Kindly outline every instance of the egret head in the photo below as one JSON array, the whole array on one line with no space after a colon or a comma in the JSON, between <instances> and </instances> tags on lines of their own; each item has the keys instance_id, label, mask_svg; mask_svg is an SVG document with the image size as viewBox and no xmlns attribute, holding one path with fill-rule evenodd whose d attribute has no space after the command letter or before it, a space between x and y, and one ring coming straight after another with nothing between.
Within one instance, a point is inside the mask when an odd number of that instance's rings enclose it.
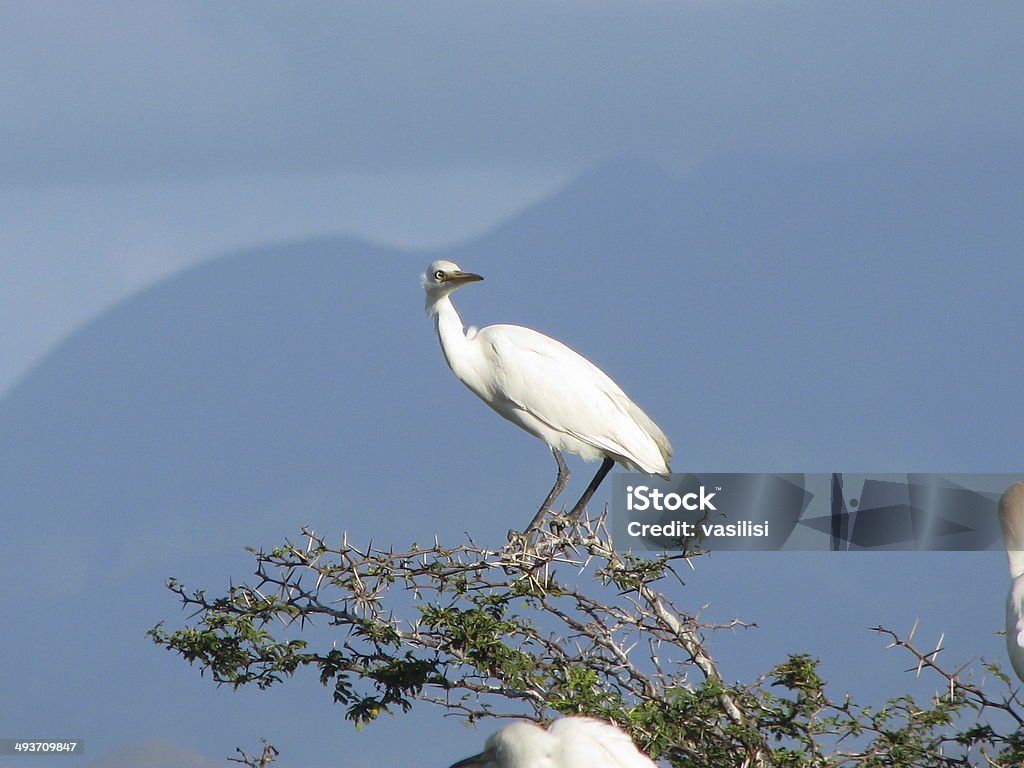
<instances>
[{"instance_id":1,"label":"egret head","mask_svg":"<svg viewBox=\"0 0 1024 768\"><path fill-rule=\"evenodd\" d=\"M428 312L432 312L434 305L441 299L463 284L483 280L482 276L474 273L462 271L458 265L448 260L441 259L433 261L427 268L427 272L422 276L422 283L426 293L426 307Z\"/></svg>"},{"instance_id":2,"label":"egret head","mask_svg":"<svg viewBox=\"0 0 1024 768\"><path fill-rule=\"evenodd\" d=\"M451 768L555 768L555 752L558 745L558 739L547 731L530 722L520 721L508 725L495 732L486 740L483 752L455 763Z\"/></svg>"}]
</instances>

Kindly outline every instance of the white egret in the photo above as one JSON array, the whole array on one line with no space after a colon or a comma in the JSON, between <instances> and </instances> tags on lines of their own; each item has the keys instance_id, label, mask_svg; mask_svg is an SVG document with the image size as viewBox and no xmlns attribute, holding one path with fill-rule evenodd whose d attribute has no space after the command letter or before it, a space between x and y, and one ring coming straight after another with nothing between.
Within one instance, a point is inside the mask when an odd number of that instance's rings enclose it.
<instances>
[{"instance_id":1,"label":"white egret","mask_svg":"<svg viewBox=\"0 0 1024 768\"><path fill-rule=\"evenodd\" d=\"M558 719L546 730L530 722L518 721L505 726L487 738L483 752L455 763L451 768L656 768L655 763L635 746L629 735L614 725L591 718L571 716Z\"/></svg>"},{"instance_id":2,"label":"white egret","mask_svg":"<svg viewBox=\"0 0 1024 768\"><path fill-rule=\"evenodd\" d=\"M433 316L442 351L450 368L467 387L503 417L544 441L551 449L558 466L557 480L526 531L537 529L568 481L569 473L561 453L565 449L587 460L603 459L601 466L568 517L576 520L614 463L650 474L668 474L672 447L661 429L598 367L559 341L520 325L501 324L466 329L449 295L459 286L484 279L445 259L432 262L423 278L427 313Z\"/></svg>"},{"instance_id":3,"label":"white egret","mask_svg":"<svg viewBox=\"0 0 1024 768\"><path fill-rule=\"evenodd\" d=\"M1011 583L1006 602L1006 643L1011 665L1017 676L1024 682L1024 482L1017 482L1010 486L1000 498L998 509L1010 571Z\"/></svg>"}]
</instances>

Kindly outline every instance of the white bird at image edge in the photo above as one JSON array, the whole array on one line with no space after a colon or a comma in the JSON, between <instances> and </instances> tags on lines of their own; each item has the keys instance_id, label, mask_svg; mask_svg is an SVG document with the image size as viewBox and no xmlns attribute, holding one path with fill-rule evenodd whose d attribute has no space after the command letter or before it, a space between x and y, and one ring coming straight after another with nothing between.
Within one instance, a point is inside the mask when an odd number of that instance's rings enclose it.
<instances>
[{"instance_id":1,"label":"white bird at image edge","mask_svg":"<svg viewBox=\"0 0 1024 768\"><path fill-rule=\"evenodd\" d=\"M1006 602L1006 644L1011 665L1018 678L1024 681L1024 482L1017 482L1010 486L1001 497L998 508L1011 577L1011 583Z\"/></svg>"},{"instance_id":2,"label":"white bird at image edge","mask_svg":"<svg viewBox=\"0 0 1024 768\"><path fill-rule=\"evenodd\" d=\"M463 284L484 280L480 275L464 271L452 261L440 260L432 262L423 278L427 312L435 318L435 326L446 362L459 379L498 414L544 441L551 448L559 468L556 483L527 530L537 528L568 480L568 472L560 451L567 450L587 460L603 459L602 465L584 494L568 515L571 520L579 517L590 497L614 463L650 474L668 475L672 448L664 433L605 372L564 344L531 328L506 323L466 329L449 295Z\"/></svg>"},{"instance_id":3,"label":"white bird at image edge","mask_svg":"<svg viewBox=\"0 0 1024 768\"><path fill-rule=\"evenodd\" d=\"M451 768L656 768L655 763L637 748L628 734L612 724L590 718L573 716L558 719L546 730L531 722L518 721L505 726L487 738L483 752L455 763Z\"/></svg>"}]
</instances>

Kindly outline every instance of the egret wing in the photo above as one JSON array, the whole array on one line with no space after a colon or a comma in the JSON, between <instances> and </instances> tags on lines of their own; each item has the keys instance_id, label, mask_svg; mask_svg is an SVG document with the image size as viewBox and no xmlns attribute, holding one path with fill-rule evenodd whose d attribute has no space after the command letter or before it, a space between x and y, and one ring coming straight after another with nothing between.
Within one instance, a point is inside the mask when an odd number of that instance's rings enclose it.
<instances>
[{"instance_id":1,"label":"egret wing","mask_svg":"<svg viewBox=\"0 0 1024 768\"><path fill-rule=\"evenodd\" d=\"M664 434L606 373L563 343L531 329L514 325L493 325L480 330L477 334L495 374L496 393L553 429L638 466L645 471L666 472L671 448Z\"/></svg>"},{"instance_id":2,"label":"egret wing","mask_svg":"<svg viewBox=\"0 0 1024 768\"><path fill-rule=\"evenodd\" d=\"M1024 482L1018 481L1010 486L1003 494L998 503L998 512L1008 558L1011 578L1015 578L1024 574Z\"/></svg>"},{"instance_id":3,"label":"egret wing","mask_svg":"<svg viewBox=\"0 0 1024 768\"><path fill-rule=\"evenodd\" d=\"M559 765L563 768L655 768L655 763L637 748L628 734L612 724L589 718L579 717L564 717L555 721L548 730L559 739Z\"/></svg>"},{"instance_id":4,"label":"egret wing","mask_svg":"<svg viewBox=\"0 0 1024 768\"><path fill-rule=\"evenodd\" d=\"M1012 580L1007 599L1006 612L1006 642L1008 655L1015 672L1020 679L1024 681L1024 574Z\"/></svg>"}]
</instances>

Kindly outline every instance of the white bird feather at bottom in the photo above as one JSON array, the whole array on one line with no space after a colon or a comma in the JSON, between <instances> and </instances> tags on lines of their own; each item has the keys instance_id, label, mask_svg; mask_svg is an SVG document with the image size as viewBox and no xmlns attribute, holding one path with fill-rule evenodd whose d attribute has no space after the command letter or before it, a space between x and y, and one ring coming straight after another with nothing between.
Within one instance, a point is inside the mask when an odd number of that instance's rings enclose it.
<instances>
[{"instance_id":1,"label":"white bird feather at bottom","mask_svg":"<svg viewBox=\"0 0 1024 768\"><path fill-rule=\"evenodd\" d=\"M612 724L591 718L571 716L558 719L546 730L530 722L518 721L503 727L487 738L483 752L454 764L451 768L656 768L655 763L636 747L629 735Z\"/></svg>"},{"instance_id":2,"label":"white bird feather at bottom","mask_svg":"<svg viewBox=\"0 0 1024 768\"><path fill-rule=\"evenodd\" d=\"M1011 665L1018 678L1024 681L1024 482L1017 482L1010 486L1001 497L999 503L999 517L1004 539L1011 579L1011 583L1006 602L1006 645Z\"/></svg>"}]
</instances>

